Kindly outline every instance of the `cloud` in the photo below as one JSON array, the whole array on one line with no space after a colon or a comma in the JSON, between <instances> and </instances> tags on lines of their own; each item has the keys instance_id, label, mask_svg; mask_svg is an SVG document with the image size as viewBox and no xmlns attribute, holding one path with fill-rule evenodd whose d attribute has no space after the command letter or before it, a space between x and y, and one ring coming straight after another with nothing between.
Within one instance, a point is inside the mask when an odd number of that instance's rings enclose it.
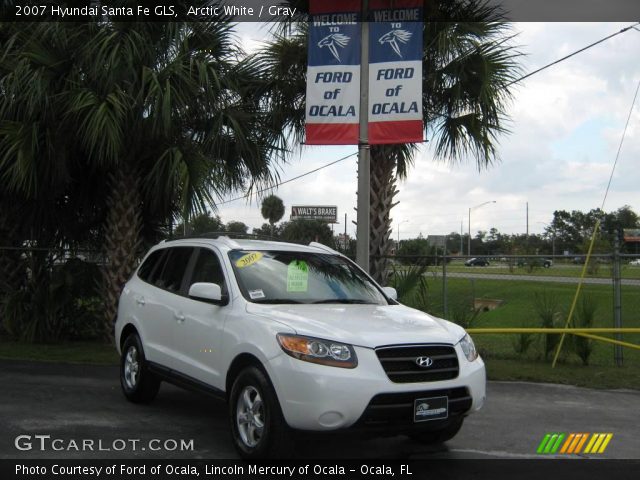
<instances>
[{"instance_id":1,"label":"cloud","mask_svg":"<svg viewBox=\"0 0 640 480\"><path fill-rule=\"evenodd\" d=\"M402 237L445 233L468 229L468 208L487 201L497 202L472 211L472 232L495 227L505 233L523 233L526 228L526 207L528 202L530 231L539 233L544 227L540 222L550 222L554 210L589 210L601 205L635 89L640 79L640 32L628 31L522 81L514 91L514 100L510 110L512 134L500 138L499 154L502 161L486 171L478 172L472 160L454 167L434 160L430 144L421 148L407 181L399 183L399 204L392 212L395 239L397 223L407 221L400 226ZM527 55L522 58L523 71L531 71L619 30L628 25L607 23L524 23L513 26L520 33L516 41ZM276 193L284 199L288 215L292 204L315 204L338 205L340 221L348 214L348 231L353 234L357 188L356 159L352 158L280 188ZM637 166L640 158L640 98L632 117L605 208L612 211L627 203L640 213L640 170ZM302 155L283 168L282 179L287 179L332 161L356 150L352 147L306 147ZM263 224L258 205L247 206L237 202L220 208L224 220L240 219L254 227ZM250 38L258 38L249 30ZM335 229L343 231L342 223Z\"/></svg>"}]
</instances>

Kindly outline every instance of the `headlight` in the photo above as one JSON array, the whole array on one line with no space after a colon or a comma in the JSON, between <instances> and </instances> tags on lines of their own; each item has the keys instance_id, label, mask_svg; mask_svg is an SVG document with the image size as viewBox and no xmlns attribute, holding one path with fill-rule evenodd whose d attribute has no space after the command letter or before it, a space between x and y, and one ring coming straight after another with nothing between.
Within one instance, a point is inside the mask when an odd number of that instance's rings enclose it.
<instances>
[{"instance_id":1,"label":"headlight","mask_svg":"<svg viewBox=\"0 0 640 480\"><path fill-rule=\"evenodd\" d=\"M300 360L315 363L343 368L355 368L357 365L357 359L355 351L351 345L310 337L288 334L277 334L277 339L284 352L293 357Z\"/></svg>"},{"instance_id":2,"label":"headlight","mask_svg":"<svg viewBox=\"0 0 640 480\"><path fill-rule=\"evenodd\" d=\"M478 358L478 354L475 346L473 341L467 333L459 342L462 349L468 361L472 362L473 361Z\"/></svg>"}]
</instances>

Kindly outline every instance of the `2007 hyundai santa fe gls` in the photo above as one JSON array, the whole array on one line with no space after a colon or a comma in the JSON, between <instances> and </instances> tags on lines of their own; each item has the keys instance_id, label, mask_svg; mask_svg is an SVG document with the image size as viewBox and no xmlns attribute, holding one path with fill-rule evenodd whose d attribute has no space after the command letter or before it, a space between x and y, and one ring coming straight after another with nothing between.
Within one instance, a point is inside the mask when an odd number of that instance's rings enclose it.
<instances>
[{"instance_id":1,"label":"2007 hyundai santa fe gls","mask_svg":"<svg viewBox=\"0 0 640 480\"><path fill-rule=\"evenodd\" d=\"M182 239L161 243L152 248L124 289L120 299L115 333L121 358L120 380L125 397L134 402L150 402L157 394L161 380L214 393L227 400L232 434L238 452L247 459L282 455L291 429L317 431L359 429L387 434L407 434L418 442L443 442L455 436L465 416L481 408L485 398L485 367L468 334L459 326L397 303L394 288L382 288L347 257L320 244L301 245L222 237Z\"/></svg>"}]
</instances>

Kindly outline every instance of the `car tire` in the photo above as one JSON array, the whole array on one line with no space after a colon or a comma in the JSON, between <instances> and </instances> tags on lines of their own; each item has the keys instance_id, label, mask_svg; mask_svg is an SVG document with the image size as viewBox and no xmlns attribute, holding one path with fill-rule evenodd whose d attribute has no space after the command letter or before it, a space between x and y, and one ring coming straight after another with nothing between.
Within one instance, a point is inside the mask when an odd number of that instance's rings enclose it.
<instances>
[{"instance_id":1,"label":"car tire","mask_svg":"<svg viewBox=\"0 0 640 480\"><path fill-rule=\"evenodd\" d=\"M149 371L140 338L137 334L131 334L126 339L123 345L120 364L120 381L122 390L126 398L133 403L150 403L156 396L160 387L160 380Z\"/></svg>"},{"instance_id":2,"label":"car tire","mask_svg":"<svg viewBox=\"0 0 640 480\"><path fill-rule=\"evenodd\" d=\"M445 427L443 429L409 434L409 438L416 443L427 444L436 444L443 443L453 438L458 433L462 426L464 418L460 417L453 420Z\"/></svg>"},{"instance_id":3,"label":"car tire","mask_svg":"<svg viewBox=\"0 0 640 480\"><path fill-rule=\"evenodd\" d=\"M229 399L229 414L234 445L241 457L248 460L271 458L290 458L293 445L291 438L293 433L285 421L274 389L268 377L261 369L252 366L244 369L237 377L234 382Z\"/></svg>"}]
</instances>

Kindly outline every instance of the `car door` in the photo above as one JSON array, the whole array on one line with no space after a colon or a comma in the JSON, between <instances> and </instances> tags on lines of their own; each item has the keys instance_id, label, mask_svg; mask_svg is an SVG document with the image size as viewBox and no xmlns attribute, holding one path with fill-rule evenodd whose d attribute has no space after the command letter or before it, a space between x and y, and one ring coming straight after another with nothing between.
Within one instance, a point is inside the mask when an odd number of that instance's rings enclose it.
<instances>
[{"instance_id":1,"label":"car door","mask_svg":"<svg viewBox=\"0 0 640 480\"><path fill-rule=\"evenodd\" d=\"M229 305L221 306L185 297L181 302L181 314L185 317L178 338L181 360L181 372L211 386L222 389L224 381L220 372L221 349L221 339ZM196 256L186 284L186 293L193 283L202 282L217 283L221 288L223 296L228 296L228 284L218 254L211 249L203 247L197 249Z\"/></svg>"},{"instance_id":2,"label":"car door","mask_svg":"<svg viewBox=\"0 0 640 480\"><path fill-rule=\"evenodd\" d=\"M145 298L145 330L152 353L148 359L168 368L180 370L182 363L180 357L178 337L184 318L181 314L184 295L185 274L195 252L195 247L182 246L168 248L161 271L154 275L154 287Z\"/></svg>"}]
</instances>

